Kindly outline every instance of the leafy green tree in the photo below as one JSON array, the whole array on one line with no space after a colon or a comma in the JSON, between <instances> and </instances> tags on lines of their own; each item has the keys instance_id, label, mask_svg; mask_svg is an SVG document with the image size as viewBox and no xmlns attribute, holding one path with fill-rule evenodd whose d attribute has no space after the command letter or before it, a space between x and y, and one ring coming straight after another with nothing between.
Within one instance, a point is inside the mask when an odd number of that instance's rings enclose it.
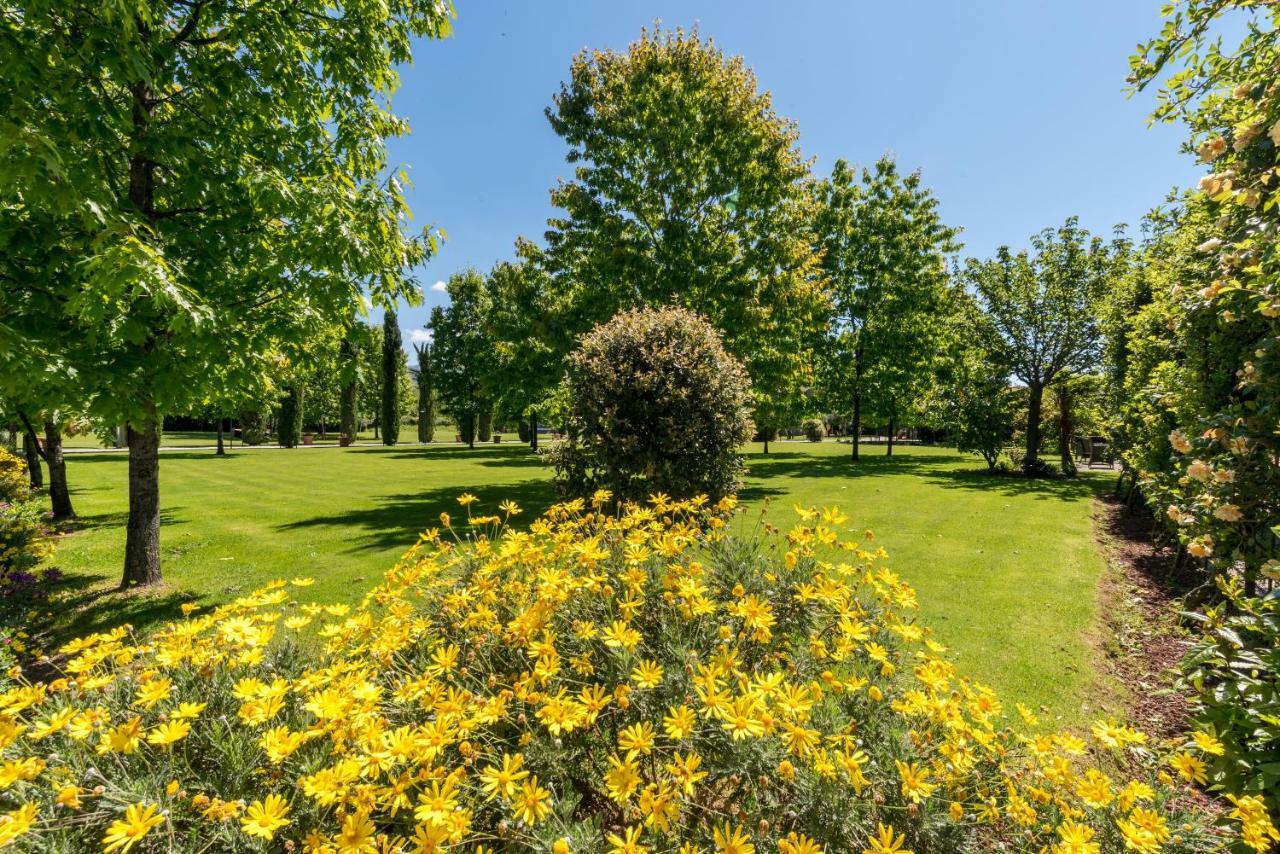
<instances>
[{"instance_id":1,"label":"leafy green tree","mask_svg":"<svg viewBox=\"0 0 1280 854\"><path fill-rule=\"evenodd\" d=\"M937 211L938 203L917 172L901 176L892 158L884 157L859 177L846 161L838 159L829 178L817 184L815 226L823 252L822 263L832 296L833 317L823 359L825 396L832 407L851 414L852 458L857 459L865 405L871 403L890 425L890 437L907 402L930 378L948 292L947 255L958 250L958 230L943 224Z\"/></svg>"},{"instance_id":2,"label":"leafy green tree","mask_svg":"<svg viewBox=\"0 0 1280 854\"><path fill-rule=\"evenodd\" d=\"M944 394L940 401L944 409L944 422L958 451L981 454L989 470L994 470L1013 433L1019 408L1018 396L1010 385L1007 373L1001 364L979 348L968 348L944 379Z\"/></svg>"},{"instance_id":3,"label":"leafy green tree","mask_svg":"<svg viewBox=\"0 0 1280 854\"><path fill-rule=\"evenodd\" d=\"M405 234L404 176L388 170L385 140L408 130L388 105L400 65L410 60L413 36L443 36L450 27L451 7L440 0L400 0L382 4L171 2L157 0L17 0L0 15L0 77L5 95L0 128L0 274L5 320L0 329L0 384L22 384L14 339L73 363L92 413L106 423L128 423L130 497L122 585L160 582L159 439L163 412L186 411L216 393L248 385L269 366L269 353L297 351L320 326L350 317L362 293L384 302L418 295L405 273L431 253L430 236Z\"/></svg>"},{"instance_id":4,"label":"leafy green tree","mask_svg":"<svg viewBox=\"0 0 1280 854\"><path fill-rule=\"evenodd\" d=\"M396 312L388 307L384 314L381 369L382 383L381 407L382 441L384 445L393 446L398 442L401 416L401 402L399 396L399 372L404 356L402 345L402 337Z\"/></svg>"},{"instance_id":5,"label":"leafy green tree","mask_svg":"<svg viewBox=\"0 0 1280 854\"><path fill-rule=\"evenodd\" d=\"M433 348L430 342L413 344L418 364L414 374L418 388L417 431L418 442L429 443L434 440L435 420L435 399L433 357Z\"/></svg>"},{"instance_id":6,"label":"leafy green tree","mask_svg":"<svg viewBox=\"0 0 1280 854\"><path fill-rule=\"evenodd\" d=\"M563 369L561 356L551 345L558 333L552 327L554 317L548 306L555 298L551 295L552 282L536 264L501 262L493 268L488 277L490 300L488 316L496 362L493 374L499 410L526 426L528 441L535 450L538 445L539 417L550 409Z\"/></svg>"},{"instance_id":7,"label":"leafy green tree","mask_svg":"<svg viewBox=\"0 0 1280 854\"><path fill-rule=\"evenodd\" d=\"M326 435L328 425L340 418L341 372L340 358L343 326L331 326L316 335L308 346L306 355L295 367L304 387L305 410L304 429L311 425L322 436Z\"/></svg>"},{"instance_id":8,"label":"leafy green tree","mask_svg":"<svg viewBox=\"0 0 1280 854\"><path fill-rule=\"evenodd\" d=\"M725 347L748 367L762 424L777 408L772 397L795 392L794 376L825 326L827 304L809 226L811 218L807 163L798 148L795 124L777 114L740 57L730 57L696 32L646 30L625 51L599 50L580 53L547 114L554 131L568 144L575 175L552 190L552 202L561 211L548 222L545 249L522 243L523 253L551 277L555 286L545 293L543 340L561 359L575 347L578 336L627 307L679 305L698 312L722 332Z\"/></svg>"},{"instance_id":9,"label":"leafy green tree","mask_svg":"<svg viewBox=\"0 0 1280 854\"><path fill-rule=\"evenodd\" d=\"M464 441L474 448L478 423L486 406L492 408L494 375L498 365L497 353L489 333L489 320L492 305L490 291L484 277L473 268L452 275L447 282L448 306L433 308L429 325L433 335L433 366L436 378L436 388L442 408L457 422Z\"/></svg>"},{"instance_id":10,"label":"leafy green tree","mask_svg":"<svg viewBox=\"0 0 1280 854\"><path fill-rule=\"evenodd\" d=\"M1091 370L1099 360L1101 339L1098 315L1100 298L1113 277L1117 249L1080 227L1076 218L1069 218L1061 227L1042 231L1031 239L1031 251L1011 252L1008 247L1000 247L992 260L968 259L965 277L978 296L987 321L974 331L987 337L985 343L1026 387L1029 393L1023 470L1029 474L1041 474L1044 467L1039 458L1044 391L1062 376Z\"/></svg>"}]
</instances>

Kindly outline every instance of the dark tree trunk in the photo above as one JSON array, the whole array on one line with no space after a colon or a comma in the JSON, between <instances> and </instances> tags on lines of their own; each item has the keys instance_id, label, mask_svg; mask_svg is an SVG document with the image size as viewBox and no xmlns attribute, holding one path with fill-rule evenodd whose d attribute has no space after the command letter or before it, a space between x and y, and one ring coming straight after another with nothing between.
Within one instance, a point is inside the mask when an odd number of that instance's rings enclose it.
<instances>
[{"instance_id":1,"label":"dark tree trunk","mask_svg":"<svg viewBox=\"0 0 1280 854\"><path fill-rule=\"evenodd\" d=\"M216 456L226 456L226 451L224 445L224 421L222 417L217 418Z\"/></svg>"},{"instance_id":2,"label":"dark tree trunk","mask_svg":"<svg viewBox=\"0 0 1280 854\"><path fill-rule=\"evenodd\" d=\"M895 418L891 416L888 423L886 452L886 456L892 456L895 430L896 426L896 422Z\"/></svg>"},{"instance_id":3,"label":"dark tree trunk","mask_svg":"<svg viewBox=\"0 0 1280 854\"><path fill-rule=\"evenodd\" d=\"M39 451L39 445L36 435L28 429L23 432L23 449L28 468L30 484L33 489L43 488L44 480Z\"/></svg>"},{"instance_id":4,"label":"dark tree trunk","mask_svg":"<svg viewBox=\"0 0 1280 854\"><path fill-rule=\"evenodd\" d=\"M538 447L538 419L536 410L531 410L530 415L530 445L531 449L536 451Z\"/></svg>"},{"instance_id":5,"label":"dark tree trunk","mask_svg":"<svg viewBox=\"0 0 1280 854\"><path fill-rule=\"evenodd\" d=\"M1069 390L1061 383L1057 388L1056 393L1059 412L1059 448L1061 463L1061 470L1064 475L1073 476L1077 473L1076 467L1072 458L1071 445L1074 429L1071 407L1072 403Z\"/></svg>"},{"instance_id":6,"label":"dark tree trunk","mask_svg":"<svg viewBox=\"0 0 1280 854\"><path fill-rule=\"evenodd\" d=\"M768 432L766 431L763 435L763 452L766 456L769 452L769 445Z\"/></svg>"},{"instance_id":7,"label":"dark tree trunk","mask_svg":"<svg viewBox=\"0 0 1280 854\"><path fill-rule=\"evenodd\" d=\"M53 518L57 520L67 520L75 517L67 483L66 470L61 431L58 425L51 420L46 419L44 423L45 439L45 452L44 456L49 468L49 490Z\"/></svg>"},{"instance_id":8,"label":"dark tree trunk","mask_svg":"<svg viewBox=\"0 0 1280 854\"><path fill-rule=\"evenodd\" d=\"M1042 410L1043 392L1043 385L1029 385L1028 416L1026 444L1026 453L1023 464L1024 472L1031 474L1039 473L1039 460L1038 456L1041 438L1040 422Z\"/></svg>"},{"instance_id":9,"label":"dark tree trunk","mask_svg":"<svg viewBox=\"0 0 1280 854\"><path fill-rule=\"evenodd\" d=\"M491 440L492 434L492 422L493 410L492 405L487 403L482 406L477 419L477 428L478 438L481 443L487 443Z\"/></svg>"},{"instance_id":10,"label":"dark tree trunk","mask_svg":"<svg viewBox=\"0 0 1280 854\"><path fill-rule=\"evenodd\" d=\"M161 582L160 552L159 459L158 451L160 440L159 420L152 405L146 417L139 422L131 422L127 429L127 440L129 451L129 510L126 533L125 560L121 589L154 584Z\"/></svg>"}]
</instances>

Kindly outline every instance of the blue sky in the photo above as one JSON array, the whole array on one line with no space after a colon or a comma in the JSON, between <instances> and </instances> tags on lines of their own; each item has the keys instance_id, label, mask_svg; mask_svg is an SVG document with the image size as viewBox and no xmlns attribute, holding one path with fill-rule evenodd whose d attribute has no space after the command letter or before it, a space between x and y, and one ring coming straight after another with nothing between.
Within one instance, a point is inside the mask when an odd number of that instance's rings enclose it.
<instances>
[{"instance_id":1,"label":"blue sky","mask_svg":"<svg viewBox=\"0 0 1280 854\"><path fill-rule=\"evenodd\" d=\"M976 2L758 2L754 0L678 2L456 0L458 15L451 40L419 43L394 103L414 131L391 145L392 160L409 167L416 225L438 225L449 234L440 254L419 271L427 305L402 311L406 345L444 296L430 287L470 264L482 269L511 256L517 235L540 239L549 212L548 190L570 171L562 141L552 133L544 113L576 53L585 47L623 48L657 18L668 27L696 25L729 53L743 55L780 113L798 121L804 155L816 158L815 171L826 175L837 157L865 164L890 151L905 169L921 168L948 222L964 229L965 254L987 255L1001 244L1022 245L1031 233L1078 213L1086 227L1105 234L1118 221L1133 225L1173 187L1195 181L1194 159L1178 152L1184 129L1174 126L1146 127L1150 98L1126 98L1127 59L1134 46L1159 30L1159 0L1104 0Z\"/></svg>"}]
</instances>

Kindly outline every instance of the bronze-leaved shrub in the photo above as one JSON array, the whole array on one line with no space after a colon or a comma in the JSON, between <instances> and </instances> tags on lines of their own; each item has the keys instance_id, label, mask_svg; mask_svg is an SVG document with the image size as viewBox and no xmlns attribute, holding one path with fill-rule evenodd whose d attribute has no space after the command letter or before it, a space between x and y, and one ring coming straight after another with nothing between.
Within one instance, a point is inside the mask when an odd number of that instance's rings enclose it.
<instances>
[{"instance_id":1,"label":"bronze-leaved shrub","mask_svg":"<svg viewBox=\"0 0 1280 854\"><path fill-rule=\"evenodd\" d=\"M237 851L261 848L332 852L418 851L803 852L1222 850L1248 832L1260 852L1276 834L1254 798L1217 817L1180 796L1180 777L1198 778L1218 744L1203 734L1158 746L1127 726L1100 720L1088 735L1041 732L1028 709L1010 715L993 692L960 676L930 633L915 621L916 595L863 541L843 539L840 511L803 510L803 521L783 536L729 536L734 500L673 502L660 496L610 513L611 495L557 505L523 531L504 524L520 509L506 502L498 515L475 515L473 496L463 495L466 520L443 517L357 605L297 605L283 580L206 613L188 605L186 617L143 639L124 627L64 647L60 678L0 694L1 839L39 850ZM286 637L311 625L323 648L304 655Z\"/></svg>"},{"instance_id":2,"label":"bronze-leaved shrub","mask_svg":"<svg viewBox=\"0 0 1280 854\"><path fill-rule=\"evenodd\" d=\"M583 337L580 347L570 356L566 379L566 440L549 450L561 492L568 496L590 495L597 488L609 489L616 497L636 499L659 491L682 499L701 494L719 497L737 490L743 468L738 448L753 435L750 384L742 364L725 351L718 332L699 316L682 308L640 309L621 312Z\"/></svg>"}]
</instances>

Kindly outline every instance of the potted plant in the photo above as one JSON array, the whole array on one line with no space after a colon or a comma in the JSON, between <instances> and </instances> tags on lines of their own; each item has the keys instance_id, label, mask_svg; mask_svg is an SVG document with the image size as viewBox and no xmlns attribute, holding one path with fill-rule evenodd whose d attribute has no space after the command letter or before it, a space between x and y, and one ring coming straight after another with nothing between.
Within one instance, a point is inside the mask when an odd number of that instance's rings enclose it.
<instances>
[{"instance_id":1,"label":"potted plant","mask_svg":"<svg viewBox=\"0 0 1280 854\"><path fill-rule=\"evenodd\" d=\"M308 433L304 433L301 438L303 444L309 446L314 444L314 434Z\"/></svg>"},{"instance_id":2,"label":"potted plant","mask_svg":"<svg viewBox=\"0 0 1280 854\"><path fill-rule=\"evenodd\" d=\"M347 434L340 434L339 441L340 447L348 447L353 444L354 438Z\"/></svg>"}]
</instances>

